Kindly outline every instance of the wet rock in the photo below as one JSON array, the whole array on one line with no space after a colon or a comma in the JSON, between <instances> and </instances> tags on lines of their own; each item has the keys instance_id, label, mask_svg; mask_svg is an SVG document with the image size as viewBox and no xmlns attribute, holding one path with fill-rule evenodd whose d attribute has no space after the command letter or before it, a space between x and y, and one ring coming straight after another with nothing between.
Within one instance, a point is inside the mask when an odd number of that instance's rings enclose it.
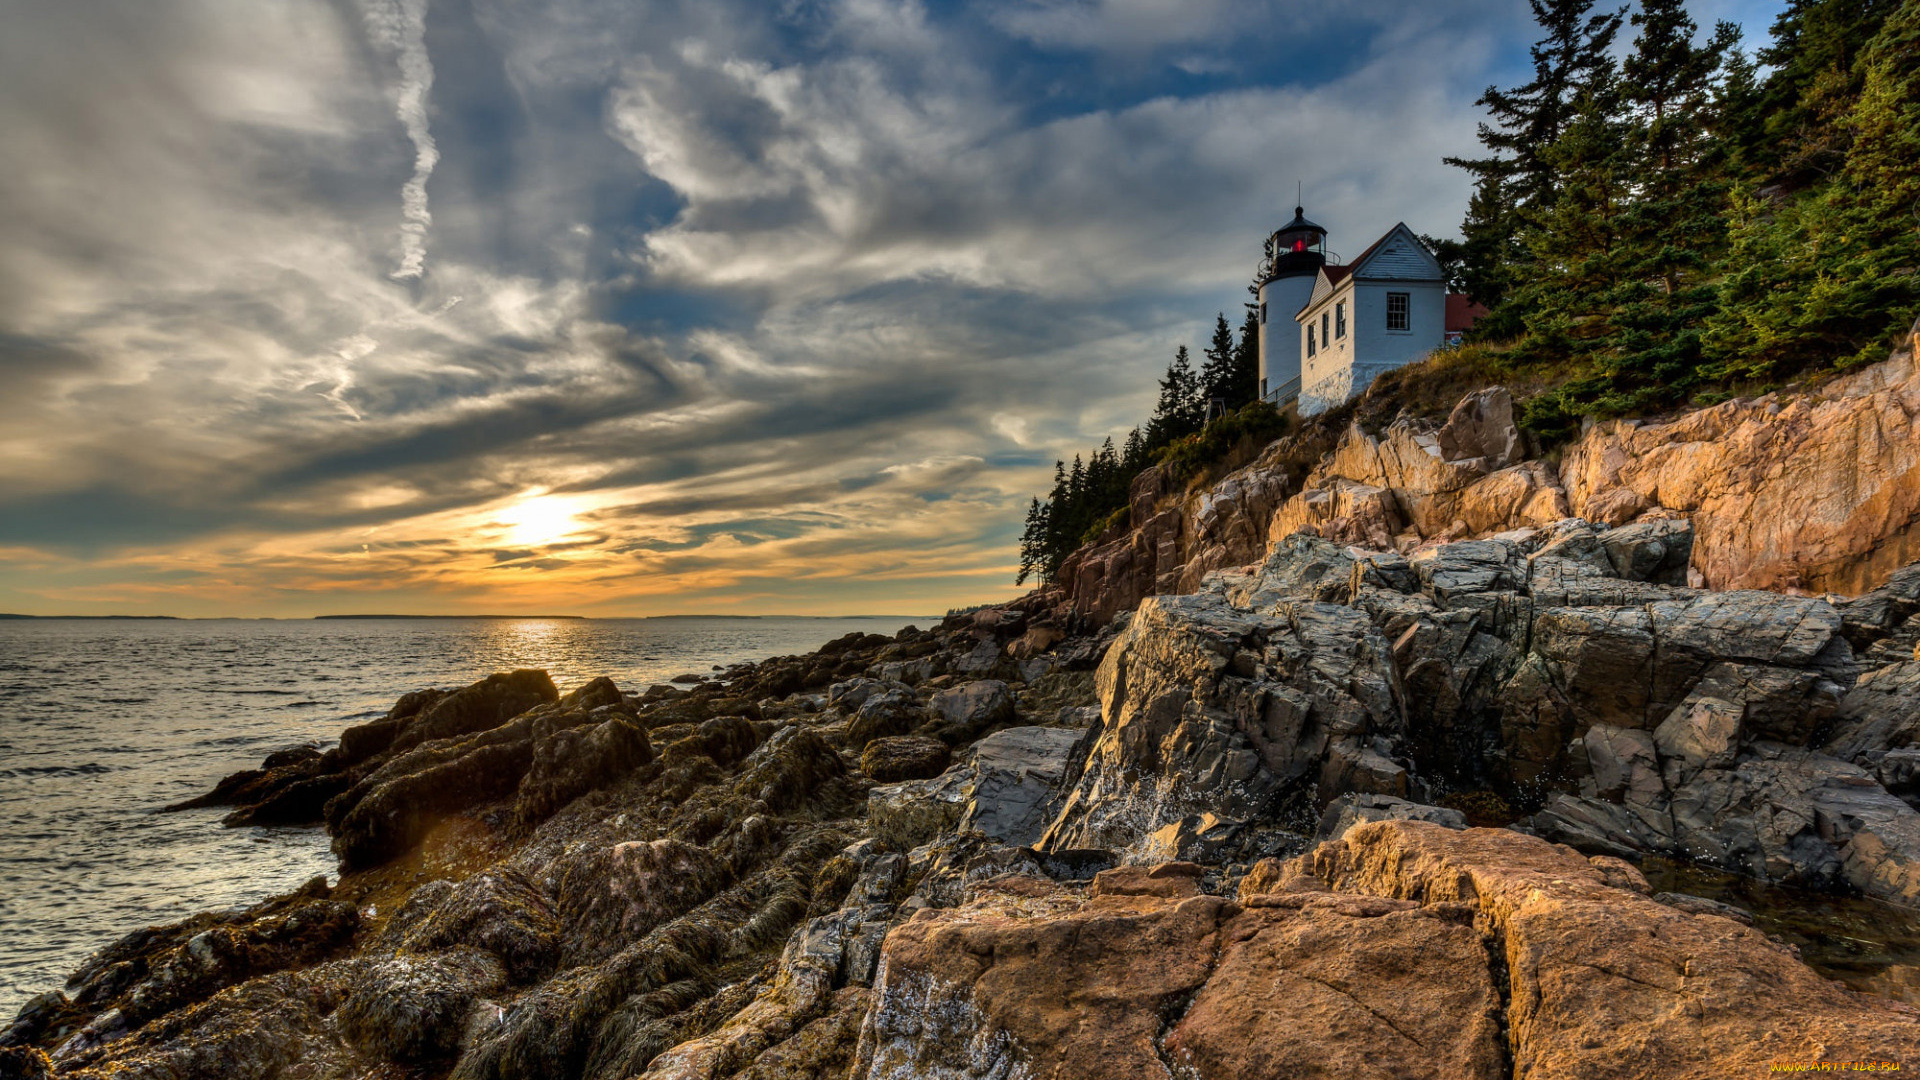
<instances>
[{"instance_id":1,"label":"wet rock","mask_svg":"<svg viewBox=\"0 0 1920 1080\"><path fill-rule=\"evenodd\" d=\"M861 757L861 772L869 778L882 783L927 779L940 775L951 763L951 750L940 740L924 736L897 736L873 740L867 743Z\"/></svg>"},{"instance_id":2,"label":"wet rock","mask_svg":"<svg viewBox=\"0 0 1920 1080\"><path fill-rule=\"evenodd\" d=\"M671 839L624 842L594 852L570 863L561 881L557 908L569 935L590 940L598 953L642 938L658 926L705 902L727 884L731 876L722 862L706 848Z\"/></svg>"},{"instance_id":3,"label":"wet rock","mask_svg":"<svg viewBox=\"0 0 1920 1080\"><path fill-rule=\"evenodd\" d=\"M356 869L380 863L416 845L431 825L448 813L512 794L531 765L533 748L528 741L484 742L476 740L433 744L396 759L330 802L328 811L333 850L345 868Z\"/></svg>"},{"instance_id":4,"label":"wet rock","mask_svg":"<svg viewBox=\"0 0 1920 1080\"><path fill-rule=\"evenodd\" d=\"M876 840L892 851L908 851L954 829L966 809L967 793L956 767L939 777L876 787L868 793L868 816Z\"/></svg>"},{"instance_id":5,"label":"wet rock","mask_svg":"<svg viewBox=\"0 0 1920 1080\"><path fill-rule=\"evenodd\" d=\"M94 956L69 980L70 1008L41 1020L56 1019L62 1025L81 1029L64 1043L70 1055L210 997L227 987L279 971L315 963L346 947L359 928L360 916L354 904L328 899L325 879L317 879L302 889L236 913L197 916L174 924L133 932ZM29 1037L44 1041L49 1024Z\"/></svg>"},{"instance_id":6,"label":"wet rock","mask_svg":"<svg viewBox=\"0 0 1920 1080\"><path fill-rule=\"evenodd\" d=\"M1720 748L1725 719L1710 714L1685 717L1686 731L1664 728L1676 753L1669 757L1656 732L1655 747L1662 756L1661 786L1653 786L1645 756L1637 753L1618 803L1596 796L1556 796L1533 820L1534 828L1544 835L1587 849L1619 854L1670 852L1751 877L1817 887L1850 886L1877 898L1909 906L1920 906L1920 813L1881 787L1864 769L1830 757L1769 742L1754 742L1735 754Z\"/></svg>"},{"instance_id":7,"label":"wet rock","mask_svg":"<svg viewBox=\"0 0 1920 1080\"><path fill-rule=\"evenodd\" d=\"M1907 661L1866 672L1837 706L1835 729L1824 747L1829 753L1849 761L1867 765L1890 751L1908 748L1920 741L1920 661Z\"/></svg>"},{"instance_id":8,"label":"wet rock","mask_svg":"<svg viewBox=\"0 0 1920 1080\"><path fill-rule=\"evenodd\" d=\"M1752 913L1743 908L1707 898L1671 892L1661 892L1651 894L1654 901L1690 914L1715 916L1731 919L1745 926L1752 926L1754 921Z\"/></svg>"},{"instance_id":9,"label":"wet rock","mask_svg":"<svg viewBox=\"0 0 1920 1080\"><path fill-rule=\"evenodd\" d=\"M460 948L436 953L396 955L367 966L359 974L336 1017L343 1035L358 1049L396 1062L432 1061L450 1056L457 1048L468 1017L482 999L505 988L507 975L496 957L478 949Z\"/></svg>"},{"instance_id":10,"label":"wet rock","mask_svg":"<svg viewBox=\"0 0 1920 1080\"><path fill-rule=\"evenodd\" d=\"M518 791L514 814L523 825L537 823L574 798L608 784L653 759L653 751L645 730L627 716L611 715L594 726L562 729L535 739L531 763Z\"/></svg>"},{"instance_id":11,"label":"wet rock","mask_svg":"<svg viewBox=\"0 0 1920 1080\"><path fill-rule=\"evenodd\" d=\"M497 866L460 882L437 881L417 888L383 933L403 951L422 953L467 946L483 949L498 957L513 984L526 984L543 978L559 960L563 928L549 900L536 885L515 869ZM612 861L623 871L631 870L638 860L615 855Z\"/></svg>"},{"instance_id":12,"label":"wet rock","mask_svg":"<svg viewBox=\"0 0 1920 1080\"><path fill-rule=\"evenodd\" d=\"M1406 820L1426 821L1453 829L1467 829L1467 820L1461 811L1418 804L1389 796L1356 793L1341 796L1327 805L1315 834L1315 839L1322 842L1337 840L1356 825L1373 821Z\"/></svg>"},{"instance_id":13,"label":"wet rock","mask_svg":"<svg viewBox=\"0 0 1920 1080\"><path fill-rule=\"evenodd\" d=\"M559 693L545 670L522 669L509 673L498 673L476 683L436 699L424 708L394 736L389 750L400 752L430 741L475 733L496 727L536 706L558 700Z\"/></svg>"}]
</instances>

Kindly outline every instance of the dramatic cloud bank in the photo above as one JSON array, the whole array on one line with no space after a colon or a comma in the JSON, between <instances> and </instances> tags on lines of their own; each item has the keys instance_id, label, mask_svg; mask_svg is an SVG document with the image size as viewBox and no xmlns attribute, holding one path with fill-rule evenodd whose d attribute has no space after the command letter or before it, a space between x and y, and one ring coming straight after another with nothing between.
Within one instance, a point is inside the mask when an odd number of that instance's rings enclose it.
<instances>
[{"instance_id":1,"label":"dramatic cloud bank","mask_svg":"<svg viewBox=\"0 0 1920 1080\"><path fill-rule=\"evenodd\" d=\"M0 611L290 615L347 611L922 612L1009 595L1020 516L1054 462L1142 420L1174 346L1202 344L1216 310L1236 318L1262 237L1291 211L1296 181L1339 252L1355 252L1396 221L1444 234L1460 219L1467 185L1439 159L1471 148L1479 90L1514 75L1532 31L1520 0L1387 1L1354 11L1259 0L797 0L777 6L733 0L111 0L78 6L0 0L0 123L10 162L0 173Z\"/></svg>"}]
</instances>

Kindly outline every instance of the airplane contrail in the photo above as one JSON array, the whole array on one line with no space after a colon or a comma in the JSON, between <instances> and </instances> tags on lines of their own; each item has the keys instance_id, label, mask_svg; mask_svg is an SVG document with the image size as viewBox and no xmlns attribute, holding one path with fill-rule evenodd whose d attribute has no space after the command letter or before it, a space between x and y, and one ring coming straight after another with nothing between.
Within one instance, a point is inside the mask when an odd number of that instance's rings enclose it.
<instances>
[{"instance_id":1,"label":"airplane contrail","mask_svg":"<svg viewBox=\"0 0 1920 1080\"><path fill-rule=\"evenodd\" d=\"M397 115L415 149L414 172L402 189L401 260L391 277L396 280L418 280L425 272L426 242L431 223L426 186L439 157L429 126L427 105L435 73L424 41L427 0L361 0L362 14L372 43L395 56L400 78L392 90Z\"/></svg>"}]
</instances>

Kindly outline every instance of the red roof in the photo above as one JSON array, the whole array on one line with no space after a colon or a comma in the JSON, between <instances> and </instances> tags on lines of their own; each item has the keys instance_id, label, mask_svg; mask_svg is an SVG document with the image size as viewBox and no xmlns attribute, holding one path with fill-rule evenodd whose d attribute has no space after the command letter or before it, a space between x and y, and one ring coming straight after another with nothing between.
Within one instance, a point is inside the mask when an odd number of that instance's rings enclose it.
<instances>
[{"instance_id":1,"label":"red roof","mask_svg":"<svg viewBox=\"0 0 1920 1080\"><path fill-rule=\"evenodd\" d=\"M1323 269L1331 285L1337 285L1352 273L1352 265L1340 265L1338 266L1325 266Z\"/></svg>"},{"instance_id":2,"label":"red roof","mask_svg":"<svg viewBox=\"0 0 1920 1080\"><path fill-rule=\"evenodd\" d=\"M1488 313L1488 309L1471 301L1467 295L1462 293L1450 293L1446 295L1445 310L1445 324L1444 328L1447 333L1463 332L1470 328L1477 320Z\"/></svg>"}]
</instances>

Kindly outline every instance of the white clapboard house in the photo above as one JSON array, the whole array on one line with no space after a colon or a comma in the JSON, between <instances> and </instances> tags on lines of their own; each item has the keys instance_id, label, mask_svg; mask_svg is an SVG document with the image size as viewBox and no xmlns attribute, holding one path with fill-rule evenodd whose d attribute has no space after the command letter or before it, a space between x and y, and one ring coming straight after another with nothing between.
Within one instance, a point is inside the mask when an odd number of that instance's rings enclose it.
<instances>
[{"instance_id":1,"label":"white clapboard house","mask_svg":"<svg viewBox=\"0 0 1920 1080\"><path fill-rule=\"evenodd\" d=\"M1397 224L1350 263L1330 266L1325 251L1326 230L1306 220L1298 206L1294 220L1274 234L1262 270L1259 300L1261 393L1265 399L1281 407L1297 399L1300 415L1314 415L1340 406L1364 390L1378 374L1410 363L1454 342L1480 312L1464 295L1447 293L1444 273L1436 258L1404 223Z\"/></svg>"}]
</instances>

